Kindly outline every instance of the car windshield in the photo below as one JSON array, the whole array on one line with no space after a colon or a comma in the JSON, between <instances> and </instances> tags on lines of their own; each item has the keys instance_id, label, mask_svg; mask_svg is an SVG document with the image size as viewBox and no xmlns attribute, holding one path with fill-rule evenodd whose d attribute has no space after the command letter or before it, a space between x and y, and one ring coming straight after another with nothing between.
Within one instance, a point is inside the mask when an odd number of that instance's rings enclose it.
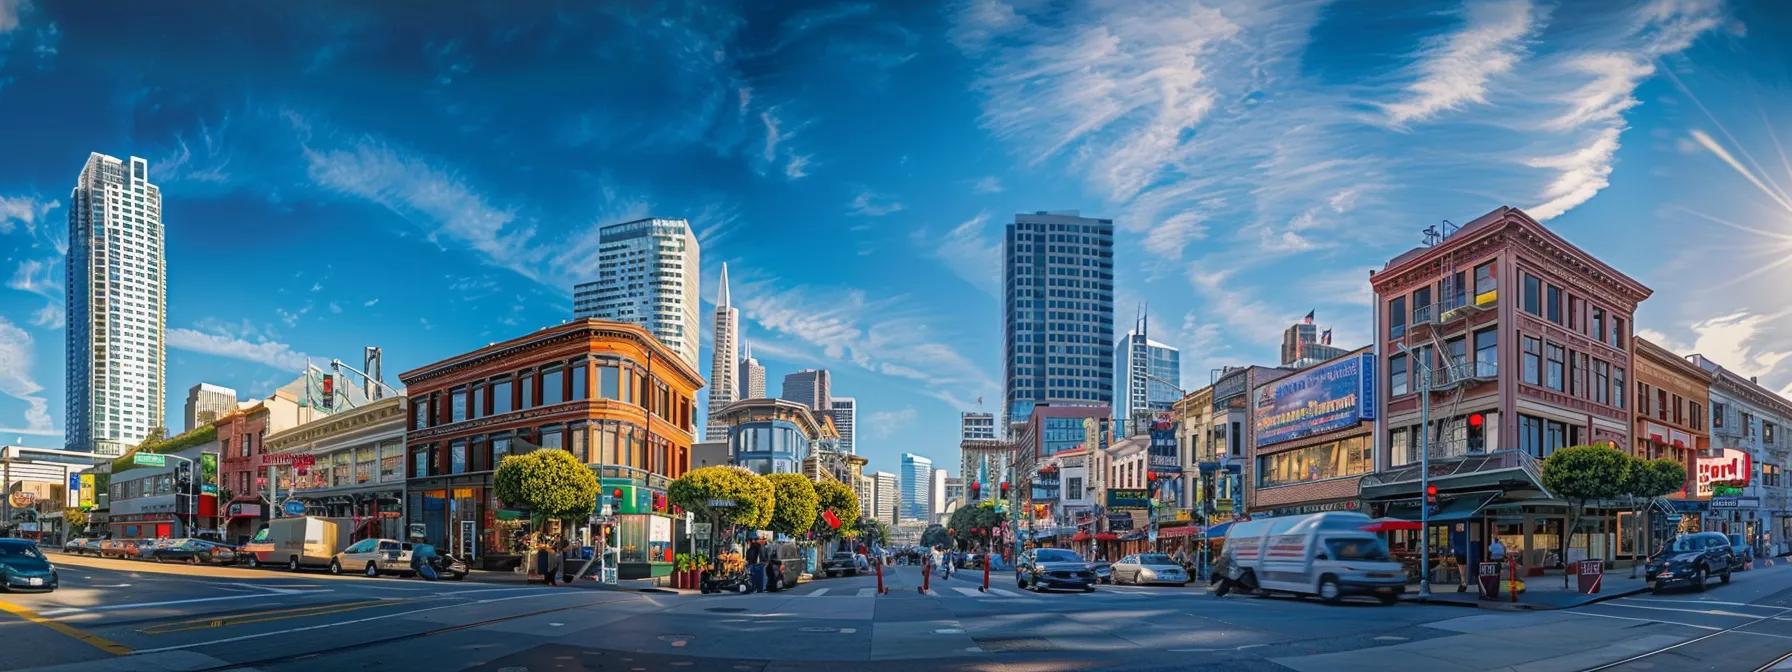
<instances>
[{"instance_id":1,"label":"car windshield","mask_svg":"<svg viewBox=\"0 0 1792 672\"><path fill-rule=\"evenodd\" d=\"M44 556L39 552L35 546L23 544L0 544L0 558L17 558L44 559Z\"/></svg>"},{"instance_id":2,"label":"car windshield","mask_svg":"<svg viewBox=\"0 0 1792 672\"><path fill-rule=\"evenodd\" d=\"M1138 563L1142 565L1164 565L1175 564L1167 554L1143 554L1138 557Z\"/></svg>"},{"instance_id":3,"label":"car windshield","mask_svg":"<svg viewBox=\"0 0 1792 672\"><path fill-rule=\"evenodd\" d=\"M1081 558L1073 552L1067 550L1057 549L1043 549L1036 552L1036 561L1043 562L1082 562Z\"/></svg>"},{"instance_id":4,"label":"car windshield","mask_svg":"<svg viewBox=\"0 0 1792 672\"><path fill-rule=\"evenodd\" d=\"M1389 557L1388 549L1379 538L1353 538L1351 539L1332 539L1327 541L1327 547L1330 552L1332 559L1343 561L1387 561Z\"/></svg>"},{"instance_id":5,"label":"car windshield","mask_svg":"<svg viewBox=\"0 0 1792 672\"><path fill-rule=\"evenodd\" d=\"M1702 550L1704 545L1701 538L1694 536L1682 536L1675 539L1672 546L1671 550L1675 552L1686 552Z\"/></svg>"}]
</instances>

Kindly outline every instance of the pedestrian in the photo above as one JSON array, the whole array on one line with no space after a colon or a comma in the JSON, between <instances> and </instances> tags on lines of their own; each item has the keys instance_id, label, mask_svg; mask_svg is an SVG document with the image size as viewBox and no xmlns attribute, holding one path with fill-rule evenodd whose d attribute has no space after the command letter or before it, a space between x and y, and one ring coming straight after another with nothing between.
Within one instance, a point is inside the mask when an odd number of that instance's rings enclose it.
<instances>
[{"instance_id":1,"label":"pedestrian","mask_svg":"<svg viewBox=\"0 0 1792 672\"><path fill-rule=\"evenodd\" d=\"M537 548L538 563L546 585L553 586L559 582L560 570L556 551L557 543L554 537L543 537Z\"/></svg>"},{"instance_id":2,"label":"pedestrian","mask_svg":"<svg viewBox=\"0 0 1792 672\"><path fill-rule=\"evenodd\" d=\"M1494 538L1489 545L1489 558L1494 562L1503 562L1505 559L1506 551L1505 547L1498 538Z\"/></svg>"},{"instance_id":3,"label":"pedestrian","mask_svg":"<svg viewBox=\"0 0 1792 672\"><path fill-rule=\"evenodd\" d=\"M749 542L745 552L745 561L748 574L748 593L760 592L764 589L765 575L763 560L763 551L760 542L757 538L753 538Z\"/></svg>"},{"instance_id":4,"label":"pedestrian","mask_svg":"<svg viewBox=\"0 0 1792 672\"><path fill-rule=\"evenodd\" d=\"M778 558L778 548L768 544L763 554L765 565L765 577L762 581L762 589L771 592L782 588L783 582L782 564Z\"/></svg>"}]
</instances>

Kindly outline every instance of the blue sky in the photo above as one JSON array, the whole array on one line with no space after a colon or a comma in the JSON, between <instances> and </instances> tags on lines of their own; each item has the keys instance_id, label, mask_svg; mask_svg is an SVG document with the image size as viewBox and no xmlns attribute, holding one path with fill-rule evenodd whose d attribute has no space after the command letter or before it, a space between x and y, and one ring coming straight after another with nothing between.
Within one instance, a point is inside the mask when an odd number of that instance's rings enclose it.
<instances>
[{"instance_id":1,"label":"blue sky","mask_svg":"<svg viewBox=\"0 0 1792 672\"><path fill-rule=\"evenodd\" d=\"M1272 361L1281 328L1313 308L1344 346L1368 340L1366 271L1417 243L1420 228L1515 204L1657 290L1638 316L1641 327L1681 352L1700 351L1777 389L1792 388L1792 265L1792 164L1782 146L1792 138L1792 14L1783 3L1672 1L1626 3L1105 2L803 3L615 3L574 11L535 7L140 5L125 22L90 4L0 0L0 346L0 440L56 445L63 423L62 288L68 190L89 151L146 157L164 193L169 275L169 422L176 425L185 388L202 380L263 396L309 361L356 360L362 344L382 345L393 373L568 318L571 284L588 276L597 226L643 215L689 218L703 243L704 296L712 297L719 263L728 262L747 337L772 375L821 365L835 372L835 393L859 398L862 453L889 472L905 450L956 463L957 412L1000 400L1000 230L1016 211L1076 209L1118 222L1119 316L1149 301L1155 338L1183 348L1185 385L1204 385L1214 366Z\"/></svg>"}]
</instances>

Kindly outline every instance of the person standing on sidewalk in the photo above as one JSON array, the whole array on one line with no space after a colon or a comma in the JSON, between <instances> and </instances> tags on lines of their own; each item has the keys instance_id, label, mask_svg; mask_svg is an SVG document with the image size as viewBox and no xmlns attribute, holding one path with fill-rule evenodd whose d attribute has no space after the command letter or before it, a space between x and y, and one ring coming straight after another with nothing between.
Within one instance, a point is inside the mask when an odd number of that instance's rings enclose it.
<instances>
[{"instance_id":1,"label":"person standing on sidewalk","mask_svg":"<svg viewBox=\"0 0 1792 672\"><path fill-rule=\"evenodd\" d=\"M765 569L763 563L763 550L760 542L756 537L750 540L745 553L746 570L748 574L748 593L754 593L763 591L765 582Z\"/></svg>"}]
</instances>

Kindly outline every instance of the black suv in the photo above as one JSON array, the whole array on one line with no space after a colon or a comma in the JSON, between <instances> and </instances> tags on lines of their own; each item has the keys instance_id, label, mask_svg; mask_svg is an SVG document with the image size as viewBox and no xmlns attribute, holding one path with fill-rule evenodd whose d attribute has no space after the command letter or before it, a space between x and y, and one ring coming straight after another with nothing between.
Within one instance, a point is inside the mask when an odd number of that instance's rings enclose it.
<instances>
[{"instance_id":1,"label":"black suv","mask_svg":"<svg viewBox=\"0 0 1792 672\"><path fill-rule=\"evenodd\" d=\"M1646 566L1647 576L1658 593L1666 587L1683 583L1701 591L1705 589L1707 580L1715 574L1725 584L1730 583L1732 572L1741 569L1727 536L1716 532L1699 532L1680 535L1667 547L1650 558Z\"/></svg>"},{"instance_id":2,"label":"black suv","mask_svg":"<svg viewBox=\"0 0 1792 672\"><path fill-rule=\"evenodd\" d=\"M1092 566L1071 550L1055 548L1035 548L1023 552L1015 567L1017 584L1020 588L1041 591L1056 588L1080 589L1085 592L1095 591L1096 576Z\"/></svg>"}]
</instances>

